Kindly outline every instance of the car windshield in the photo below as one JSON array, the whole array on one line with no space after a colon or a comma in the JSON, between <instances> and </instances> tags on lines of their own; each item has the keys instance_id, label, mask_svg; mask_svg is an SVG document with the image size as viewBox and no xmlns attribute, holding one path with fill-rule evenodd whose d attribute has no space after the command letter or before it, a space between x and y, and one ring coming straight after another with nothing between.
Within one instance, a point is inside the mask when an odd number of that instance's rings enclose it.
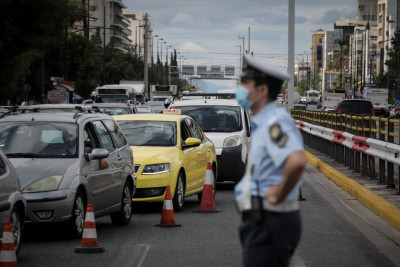
<instances>
[{"instance_id":1,"label":"car windshield","mask_svg":"<svg viewBox=\"0 0 400 267\"><path fill-rule=\"evenodd\" d=\"M126 103L128 100L128 96L126 95L98 95L96 98L96 102L99 103Z\"/></svg>"},{"instance_id":2,"label":"car windshield","mask_svg":"<svg viewBox=\"0 0 400 267\"><path fill-rule=\"evenodd\" d=\"M306 110L306 106L302 105L296 105L295 104L294 109L305 110Z\"/></svg>"},{"instance_id":3,"label":"car windshield","mask_svg":"<svg viewBox=\"0 0 400 267\"><path fill-rule=\"evenodd\" d=\"M234 132L242 130L242 125L239 107L225 106L175 106L174 108L180 109L183 115L187 115L193 118L197 122L204 132Z\"/></svg>"},{"instance_id":4,"label":"car windshield","mask_svg":"<svg viewBox=\"0 0 400 267\"><path fill-rule=\"evenodd\" d=\"M150 101L146 102L146 105L151 106L163 106L164 104L164 102L162 101Z\"/></svg>"},{"instance_id":5,"label":"car windshield","mask_svg":"<svg viewBox=\"0 0 400 267\"><path fill-rule=\"evenodd\" d=\"M10 158L32 157L49 158L73 158L78 156L78 142L77 125L73 123L43 122L33 121L27 122L0 122L0 149Z\"/></svg>"},{"instance_id":6,"label":"car windshield","mask_svg":"<svg viewBox=\"0 0 400 267\"><path fill-rule=\"evenodd\" d=\"M138 106L136 107L139 113L152 113L152 109L149 107L142 107Z\"/></svg>"},{"instance_id":7,"label":"car windshield","mask_svg":"<svg viewBox=\"0 0 400 267\"><path fill-rule=\"evenodd\" d=\"M117 115L128 114L132 113L128 107L124 108L125 107L101 107L99 108L101 112L110 115Z\"/></svg>"},{"instance_id":8,"label":"car windshield","mask_svg":"<svg viewBox=\"0 0 400 267\"><path fill-rule=\"evenodd\" d=\"M346 114L363 115L373 115L372 110L373 109L372 104L368 101L345 101L340 103L340 113Z\"/></svg>"},{"instance_id":9,"label":"car windshield","mask_svg":"<svg viewBox=\"0 0 400 267\"><path fill-rule=\"evenodd\" d=\"M176 146L176 135L177 137L176 123L167 121L150 121L134 120L132 121L118 121L118 123L122 129L127 139L130 146Z\"/></svg>"}]
</instances>

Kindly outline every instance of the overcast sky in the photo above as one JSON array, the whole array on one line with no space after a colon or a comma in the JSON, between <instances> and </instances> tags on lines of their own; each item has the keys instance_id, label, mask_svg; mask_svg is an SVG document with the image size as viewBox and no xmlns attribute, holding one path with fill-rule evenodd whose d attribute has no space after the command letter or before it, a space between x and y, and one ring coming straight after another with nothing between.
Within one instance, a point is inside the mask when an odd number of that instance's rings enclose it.
<instances>
[{"instance_id":1,"label":"overcast sky","mask_svg":"<svg viewBox=\"0 0 400 267\"><path fill-rule=\"evenodd\" d=\"M201 64L208 65L232 65L239 66L239 48L235 45L242 45L242 40L238 36L245 36L245 49L248 50L248 26L251 30L250 47L255 56L262 57L268 61L282 67L287 67L288 9L288 0L250 0L244 1L232 0L122 0L127 7L124 11L141 11L149 14L154 35L159 35L170 45L182 53L188 59L183 63L197 65ZM302 59L306 52L310 53L312 32L319 29L328 30L333 30L333 23L341 18L348 19L356 19L357 9L357 0L296 0L295 13L296 17L295 32L295 62Z\"/></svg>"}]
</instances>

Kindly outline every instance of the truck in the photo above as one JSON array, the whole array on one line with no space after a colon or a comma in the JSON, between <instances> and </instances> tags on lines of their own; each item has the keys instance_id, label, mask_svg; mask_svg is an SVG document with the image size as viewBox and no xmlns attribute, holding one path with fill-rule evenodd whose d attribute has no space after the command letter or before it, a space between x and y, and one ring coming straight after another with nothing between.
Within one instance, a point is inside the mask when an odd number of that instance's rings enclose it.
<instances>
[{"instance_id":1,"label":"truck","mask_svg":"<svg viewBox=\"0 0 400 267\"><path fill-rule=\"evenodd\" d=\"M136 100L135 104L143 104L146 102L147 98L147 93L145 89L145 85L144 81L123 80L122 80L120 82L121 85L130 85L134 88Z\"/></svg>"},{"instance_id":2,"label":"truck","mask_svg":"<svg viewBox=\"0 0 400 267\"><path fill-rule=\"evenodd\" d=\"M366 86L363 91L363 99L371 101L375 111L375 114L379 116L380 115L386 115L384 114L388 112L388 88L374 88Z\"/></svg>"},{"instance_id":3,"label":"truck","mask_svg":"<svg viewBox=\"0 0 400 267\"><path fill-rule=\"evenodd\" d=\"M169 100L175 96L177 95L177 86L175 85L151 85L150 88L151 93L150 98L151 101L162 101Z\"/></svg>"},{"instance_id":4,"label":"truck","mask_svg":"<svg viewBox=\"0 0 400 267\"><path fill-rule=\"evenodd\" d=\"M95 102L98 103L126 103L129 101L133 102L131 103L136 103L136 100L135 89L132 85L128 84L111 84L107 85L104 85L100 87L97 87L95 91Z\"/></svg>"},{"instance_id":5,"label":"truck","mask_svg":"<svg viewBox=\"0 0 400 267\"><path fill-rule=\"evenodd\" d=\"M323 92L322 103L322 107L325 108L335 108L339 102L345 99L345 93L331 93L325 92L324 94Z\"/></svg>"}]
</instances>

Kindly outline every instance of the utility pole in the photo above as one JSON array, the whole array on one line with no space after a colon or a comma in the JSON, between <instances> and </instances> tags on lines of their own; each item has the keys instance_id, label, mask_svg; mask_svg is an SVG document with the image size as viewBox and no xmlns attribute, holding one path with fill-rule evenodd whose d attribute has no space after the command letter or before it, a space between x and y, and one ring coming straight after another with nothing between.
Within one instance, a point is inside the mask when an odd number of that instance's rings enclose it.
<instances>
[{"instance_id":1,"label":"utility pole","mask_svg":"<svg viewBox=\"0 0 400 267\"><path fill-rule=\"evenodd\" d=\"M288 23L288 72L291 77L292 77L288 82L288 110L291 110L293 108L294 100L294 78L293 80L294 72L294 60L295 28L295 0L289 0L288 2L289 6ZM249 40L250 38L250 26L249 28ZM249 51L250 49L250 40L249 42Z\"/></svg>"},{"instance_id":2,"label":"utility pole","mask_svg":"<svg viewBox=\"0 0 400 267\"><path fill-rule=\"evenodd\" d=\"M148 59L149 61L148 56L148 15L149 14L145 13L144 18L144 27L143 25L144 31L144 76L145 90L148 90L148 96L150 99L150 92L148 84ZM139 50L140 52L140 47Z\"/></svg>"},{"instance_id":3,"label":"utility pole","mask_svg":"<svg viewBox=\"0 0 400 267\"><path fill-rule=\"evenodd\" d=\"M104 14L103 31L103 86L106 82L106 71L105 67L106 55L106 32L105 34L106 28L106 6L104 6Z\"/></svg>"},{"instance_id":4,"label":"utility pole","mask_svg":"<svg viewBox=\"0 0 400 267\"><path fill-rule=\"evenodd\" d=\"M251 54L250 45L250 25L248 28L248 53Z\"/></svg>"}]
</instances>

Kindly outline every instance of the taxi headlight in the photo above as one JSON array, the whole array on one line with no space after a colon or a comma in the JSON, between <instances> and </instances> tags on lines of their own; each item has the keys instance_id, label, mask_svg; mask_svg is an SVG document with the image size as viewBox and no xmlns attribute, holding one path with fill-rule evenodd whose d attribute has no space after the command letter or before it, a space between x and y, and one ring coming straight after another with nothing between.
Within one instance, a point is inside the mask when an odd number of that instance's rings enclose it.
<instances>
[{"instance_id":1,"label":"taxi headlight","mask_svg":"<svg viewBox=\"0 0 400 267\"><path fill-rule=\"evenodd\" d=\"M170 164L168 163L164 163L160 164L146 165L143 169L142 174L156 174L168 172L170 171Z\"/></svg>"},{"instance_id":2,"label":"taxi headlight","mask_svg":"<svg viewBox=\"0 0 400 267\"><path fill-rule=\"evenodd\" d=\"M57 190L62 178L62 175L53 175L55 176L50 176L46 177L34 182L25 188L24 188L22 192L26 193L35 192L40 192Z\"/></svg>"},{"instance_id":3,"label":"taxi headlight","mask_svg":"<svg viewBox=\"0 0 400 267\"><path fill-rule=\"evenodd\" d=\"M236 136L232 136L225 139L223 145L224 148L235 147L240 145L241 143L241 139L239 135L234 135Z\"/></svg>"}]
</instances>

